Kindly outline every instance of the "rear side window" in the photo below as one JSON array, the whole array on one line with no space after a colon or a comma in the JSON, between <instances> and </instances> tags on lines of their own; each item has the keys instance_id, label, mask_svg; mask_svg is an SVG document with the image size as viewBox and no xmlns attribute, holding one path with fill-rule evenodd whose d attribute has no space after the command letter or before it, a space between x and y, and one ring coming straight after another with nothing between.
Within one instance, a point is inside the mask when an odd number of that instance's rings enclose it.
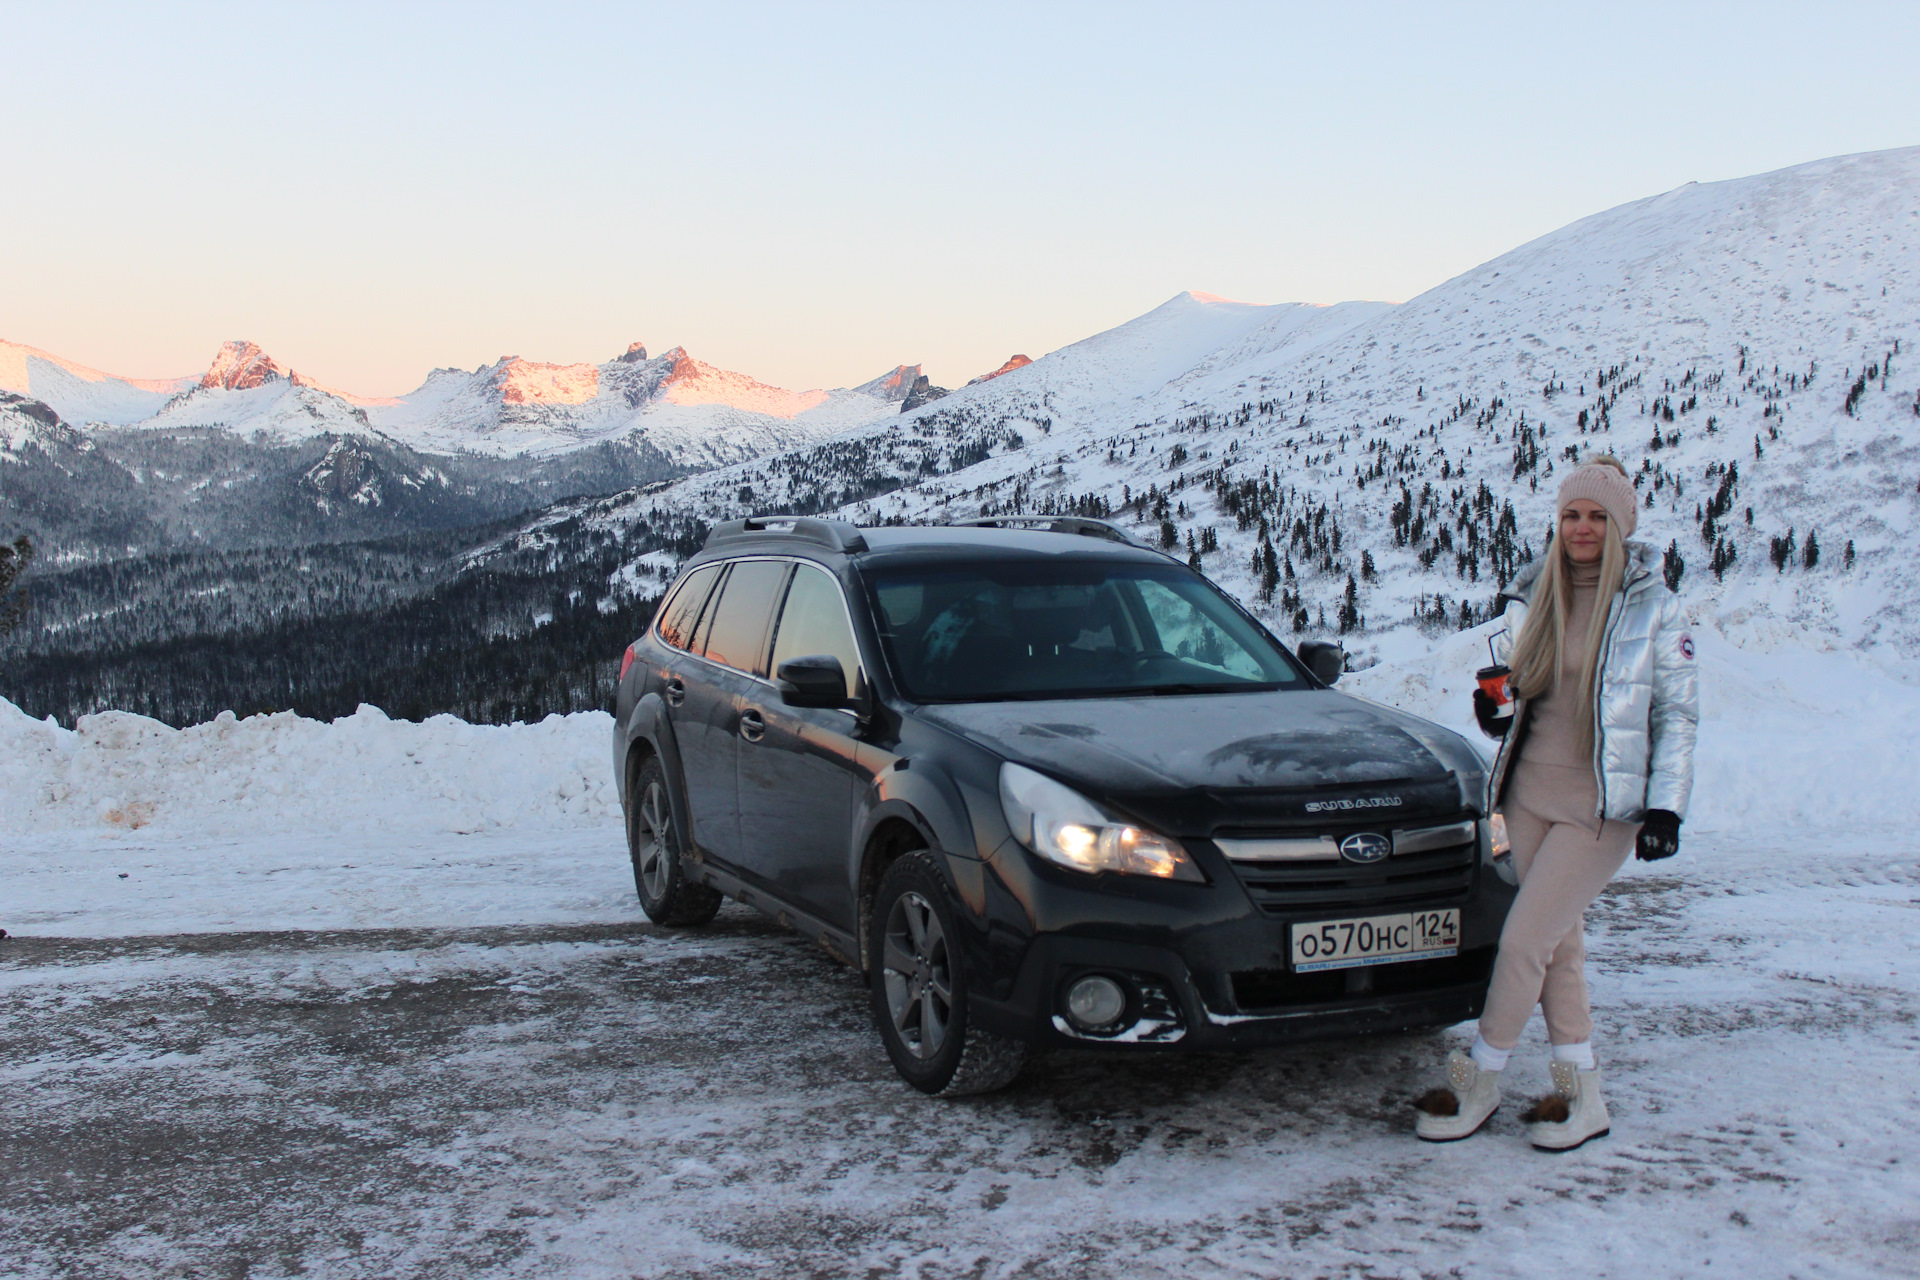
<instances>
[{"instance_id":1,"label":"rear side window","mask_svg":"<svg viewBox=\"0 0 1920 1280\"><path fill-rule=\"evenodd\" d=\"M712 621L705 638L706 658L754 675L764 675L767 631L772 608L790 565L776 561L736 561L722 588L718 604L712 609Z\"/></svg>"},{"instance_id":2,"label":"rear side window","mask_svg":"<svg viewBox=\"0 0 1920 1280\"><path fill-rule=\"evenodd\" d=\"M855 696L861 662L839 586L828 572L803 564L796 571L779 620L773 651L772 671L777 672L782 662L794 657L830 655L838 659L847 679L847 697Z\"/></svg>"},{"instance_id":3,"label":"rear side window","mask_svg":"<svg viewBox=\"0 0 1920 1280\"><path fill-rule=\"evenodd\" d=\"M680 649L688 649L701 611L719 570L718 565L706 565L695 569L685 577L662 609L658 633L664 643Z\"/></svg>"}]
</instances>

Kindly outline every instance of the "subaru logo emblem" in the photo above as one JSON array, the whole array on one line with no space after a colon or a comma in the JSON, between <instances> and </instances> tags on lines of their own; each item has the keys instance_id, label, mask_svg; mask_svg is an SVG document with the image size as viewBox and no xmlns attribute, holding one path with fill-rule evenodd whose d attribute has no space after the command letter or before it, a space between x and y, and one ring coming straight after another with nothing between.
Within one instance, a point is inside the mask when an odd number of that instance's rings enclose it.
<instances>
[{"instance_id":1,"label":"subaru logo emblem","mask_svg":"<svg viewBox=\"0 0 1920 1280\"><path fill-rule=\"evenodd\" d=\"M1340 842L1339 851L1343 859L1356 863L1369 864L1381 861L1388 857L1391 850L1390 840L1377 833L1365 832L1351 835Z\"/></svg>"}]
</instances>

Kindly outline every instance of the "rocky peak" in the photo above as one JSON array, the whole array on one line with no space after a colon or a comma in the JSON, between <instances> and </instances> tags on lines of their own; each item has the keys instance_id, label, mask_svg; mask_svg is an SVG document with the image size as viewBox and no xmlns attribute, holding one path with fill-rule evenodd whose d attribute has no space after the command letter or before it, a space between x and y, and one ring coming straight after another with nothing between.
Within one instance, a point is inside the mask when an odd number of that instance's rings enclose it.
<instances>
[{"instance_id":1,"label":"rocky peak","mask_svg":"<svg viewBox=\"0 0 1920 1280\"><path fill-rule=\"evenodd\" d=\"M632 342L624 353L617 358L617 363L634 364L645 362L648 358L648 354L643 342Z\"/></svg>"},{"instance_id":2,"label":"rocky peak","mask_svg":"<svg viewBox=\"0 0 1920 1280\"><path fill-rule=\"evenodd\" d=\"M921 376L921 366L904 364L877 378L854 389L886 401L903 402L911 392L916 380Z\"/></svg>"},{"instance_id":3,"label":"rocky peak","mask_svg":"<svg viewBox=\"0 0 1920 1280\"><path fill-rule=\"evenodd\" d=\"M1014 354L1001 366L995 370L972 379L966 384L970 386L990 381L1032 363L1031 359L1023 354Z\"/></svg>"},{"instance_id":4,"label":"rocky peak","mask_svg":"<svg viewBox=\"0 0 1920 1280\"><path fill-rule=\"evenodd\" d=\"M902 402L901 412L906 413L949 394L949 389L932 385L928 377L923 374L916 377L907 395Z\"/></svg>"},{"instance_id":5,"label":"rocky peak","mask_svg":"<svg viewBox=\"0 0 1920 1280\"><path fill-rule=\"evenodd\" d=\"M257 344L247 341L229 341L224 343L207 371L200 380L199 387L238 390L250 389L284 377L285 373Z\"/></svg>"}]
</instances>

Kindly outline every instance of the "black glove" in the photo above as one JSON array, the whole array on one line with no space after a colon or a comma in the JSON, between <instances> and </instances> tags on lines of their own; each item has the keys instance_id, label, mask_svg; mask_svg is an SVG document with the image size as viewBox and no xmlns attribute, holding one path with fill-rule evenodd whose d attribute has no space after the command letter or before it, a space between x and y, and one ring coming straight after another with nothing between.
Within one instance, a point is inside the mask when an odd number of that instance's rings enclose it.
<instances>
[{"instance_id":1,"label":"black glove","mask_svg":"<svg viewBox=\"0 0 1920 1280\"><path fill-rule=\"evenodd\" d=\"M1637 838L1636 855L1642 861L1655 861L1673 856L1678 852L1681 821L1674 813L1664 810L1650 810L1646 814Z\"/></svg>"},{"instance_id":2,"label":"black glove","mask_svg":"<svg viewBox=\"0 0 1920 1280\"><path fill-rule=\"evenodd\" d=\"M1508 733L1513 717L1511 713L1497 718L1496 713L1500 705L1485 690L1477 688L1473 692L1473 703L1475 716L1480 728L1490 737L1503 738Z\"/></svg>"}]
</instances>

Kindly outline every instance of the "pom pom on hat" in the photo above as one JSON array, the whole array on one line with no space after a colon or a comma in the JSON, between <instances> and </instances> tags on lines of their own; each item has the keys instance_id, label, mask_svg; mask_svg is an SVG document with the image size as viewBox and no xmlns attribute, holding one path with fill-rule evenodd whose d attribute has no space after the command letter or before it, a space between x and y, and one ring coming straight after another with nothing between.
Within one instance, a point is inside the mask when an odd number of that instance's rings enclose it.
<instances>
[{"instance_id":1,"label":"pom pom on hat","mask_svg":"<svg viewBox=\"0 0 1920 1280\"><path fill-rule=\"evenodd\" d=\"M1616 462L1609 458L1606 462L1592 461L1578 467L1567 474L1560 487L1556 501L1556 517L1575 499L1587 499L1599 505L1614 522L1623 538L1631 536L1636 528L1639 503L1637 491Z\"/></svg>"}]
</instances>

